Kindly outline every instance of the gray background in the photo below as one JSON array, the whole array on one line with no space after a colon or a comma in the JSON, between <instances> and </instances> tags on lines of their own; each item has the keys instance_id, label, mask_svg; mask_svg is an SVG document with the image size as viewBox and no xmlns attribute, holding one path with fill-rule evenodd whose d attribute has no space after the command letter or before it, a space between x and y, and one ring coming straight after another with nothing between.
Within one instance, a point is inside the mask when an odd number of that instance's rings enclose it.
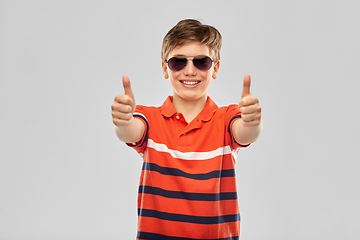
<instances>
[{"instance_id":1,"label":"gray background","mask_svg":"<svg viewBox=\"0 0 360 240\"><path fill-rule=\"evenodd\" d=\"M219 79L214 80L208 94L221 106L239 102L241 94L243 76L248 73L252 76L251 92L259 98L263 110L264 128L260 139L247 149L240 151L237 164L238 189L242 220L241 235L243 240L267 239L360 239L359 148L359 99L358 95L360 60L359 1L280 0L226 1L2 1L0 3L0 81L0 240L25 239L43 240L56 239L134 239L136 234L136 203L141 160L136 153L118 140L114 134L110 109L114 96L123 93L121 77L125 73L129 75L138 104L159 106L172 93L170 85L162 76L160 54L162 39L166 32L181 19L196 18L219 29L223 36Z\"/></svg>"}]
</instances>

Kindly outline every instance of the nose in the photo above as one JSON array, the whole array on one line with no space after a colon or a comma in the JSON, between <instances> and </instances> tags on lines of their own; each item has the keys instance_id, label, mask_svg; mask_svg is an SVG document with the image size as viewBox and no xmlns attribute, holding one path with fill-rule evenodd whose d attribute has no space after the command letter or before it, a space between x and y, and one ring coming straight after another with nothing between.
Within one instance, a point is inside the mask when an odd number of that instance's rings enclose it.
<instances>
[{"instance_id":1,"label":"nose","mask_svg":"<svg viewBox=\"0 0 360 240\"><path fill-rule=\"evenodd\" d=\"M190 59L188 59L187 65L185 67L184 71L184 75L188 75L195 76L197 72L192 60Z\"/></svg>"}]
</instances>

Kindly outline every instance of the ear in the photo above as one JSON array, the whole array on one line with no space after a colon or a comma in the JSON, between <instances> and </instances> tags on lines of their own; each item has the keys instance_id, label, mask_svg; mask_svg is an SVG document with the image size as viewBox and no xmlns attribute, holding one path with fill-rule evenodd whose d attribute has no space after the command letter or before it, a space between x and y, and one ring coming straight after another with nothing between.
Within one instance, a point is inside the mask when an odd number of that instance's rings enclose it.
<instances>
[{"instance_id":1,"label":"ear","mask_svg":"<svg viewBox=\"0 0 360 240\"><path fill-rule=\"evenodd\" d=\"M167 63L163 60L162 63L163 75L165 79L168 79L169 78L168 71Z\"/></svg>"},{"instance_id":2,"label":"ear","mask_svg":"<svg viewBox=\"0 0 360 240\"><path fill-rule=\"evenodd\" d=\"M218 75L220 64L220 60L219 60L215 62L214 65L214 70L212 76L213 79L215 79L219 76Z\"/></svg>"}]
</instances>

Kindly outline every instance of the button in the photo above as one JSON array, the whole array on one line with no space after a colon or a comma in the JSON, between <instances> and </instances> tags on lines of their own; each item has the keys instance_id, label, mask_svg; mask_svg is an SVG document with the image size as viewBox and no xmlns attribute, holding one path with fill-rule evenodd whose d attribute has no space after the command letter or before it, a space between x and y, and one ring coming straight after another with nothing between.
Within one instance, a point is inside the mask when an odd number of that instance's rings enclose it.
<instances>
[{"instance_id":1,"label":"button","mask_svg":"<svg viewBox=\"0 0 360 240\"><path fill-rule=\"evenodd\" d=\"M177 115L176 118L178 121L180 118L180 116Z\"/></svg>"},{"instance_id":2,"label":"button","mask_svg":"<svg viewBox=\"0 0 360 240\"><path fill-rule=\"evenodd\" d=\"M185 136L188 134L186 133L182 134Z\"/></svg>"}]
</instances>

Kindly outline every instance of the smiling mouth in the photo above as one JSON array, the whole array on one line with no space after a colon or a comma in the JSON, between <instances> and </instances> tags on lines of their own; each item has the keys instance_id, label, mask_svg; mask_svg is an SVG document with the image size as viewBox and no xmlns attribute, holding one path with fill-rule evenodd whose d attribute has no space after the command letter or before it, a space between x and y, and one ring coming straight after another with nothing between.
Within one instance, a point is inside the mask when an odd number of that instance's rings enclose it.
<instances>
[{"instance_id":1,"label":"smiling mouth","mask_svg":"<svg viewBox=\"0 0 360 240\"><path fill-rule=\"evenodd\" d=\"M201 82L202 81L179 81L182 83L186 85L195 85Z\"/></svg>"}]
</instances>

